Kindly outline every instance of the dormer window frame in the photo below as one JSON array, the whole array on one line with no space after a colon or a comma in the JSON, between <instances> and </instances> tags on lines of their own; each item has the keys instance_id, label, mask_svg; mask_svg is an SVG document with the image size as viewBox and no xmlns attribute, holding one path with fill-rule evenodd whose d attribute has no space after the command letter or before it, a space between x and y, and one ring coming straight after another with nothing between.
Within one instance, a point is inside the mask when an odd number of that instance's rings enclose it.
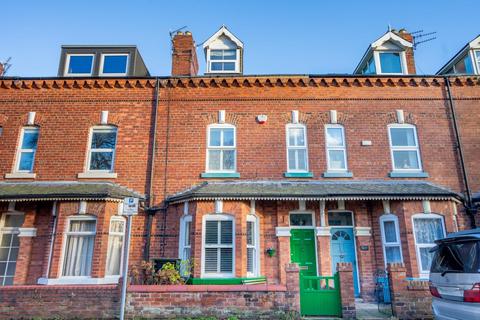
<instances>
[{"instance_id":1,"label":"dormer window frame","mask_svg":"<svg viewBox=\"0 0 480 320\"><path fill-rule=\"evenodd\" d=\"M381 75L408 75L408 69L406 57L406 54L404 50L376 50L374 51L373 52L373 56L375 63L376 74ZM383 53L395 53L399 54L400 58L400 66L402 70L402 72L398 73L393 73L383 72L382 69L380 55Z\"/></svg>"},{"instance_id":2,"label":"dormer window frame","mask_svg":"<svg viewBox=\"0 0 480 320\"><path fill-rule=\"evenodd\" d=\"M476 48L472 50L471 51L471 59L473 63L472 64L474 70L473 70L475 74L480 75L480 48Z\"/></svg>"},{"instance_id":3,"label":"dormer window frame","mask_svg":"<svg viewBox=\"0 0 480 320\"><path fill-rule=\"evenodd\" d=\"M93 53L67 53L66 56L65 61L64 72L64 76L69 77L91 77L93 74L93 72L95 64L95 54ZM70 73L68 72L70 64L71 57L73 57L74 56L91 56L92 58L92 62L90 68L90 72L88 73Z\"/></svg>"},{"instance_id":4,"label":"dormer window frame","mask_svg":"<svg viewBox=\"0 0 480 320\"><path fill-rule=\"evenodd\" d=\"M100 56L100 63L98 72L100 77L101 76L108 77L127 76L129 71L130 55L128 52L124 53L114 53L102 52ZM103 71L105 59L106 56L126 56L127 58L125 68L125 72L123 73L106 73Z\"/></svg>"},{"instance_id":5,"label":"dormer window frame","mask_svg":"<svg viewBox=\"0 0 480 320\"><path fill-rule=\"evenodd\" d=\"M207 73L240 73L240 49L238 48L208 48L207 51ZM212 60L211 58L211 54L212 50L220 50L224 51L229 50L235 50L236 54L236 56L235 60ZM216 63L214 62L232 62L236 65L235 66L234 70L212 70L212 63Z\"/></svg>"}]
</instances>

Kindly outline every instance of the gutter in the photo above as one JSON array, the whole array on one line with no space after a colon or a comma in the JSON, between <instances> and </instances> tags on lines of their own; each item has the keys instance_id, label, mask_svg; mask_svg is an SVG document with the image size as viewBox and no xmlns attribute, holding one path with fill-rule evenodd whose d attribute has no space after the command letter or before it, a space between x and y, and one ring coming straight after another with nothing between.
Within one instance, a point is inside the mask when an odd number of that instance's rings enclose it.
<instances>
[{"instance_id":1,"label":"gutter","mask_svg":"<svg viewBox=\"0 0 480 320\"><path fill-rule=\"evenodd\" d=\"M465 186L465 199L463 202L467 214L470 218L470 224L472 229L476 228L475 217L476 212L477 214L477 207L473 204L472 197L471 189L470 189L467 171L465 164L464 155L459 131L454 103L453 98L451 92L450 80L448 76L445 76L444 79L446 87L446 91L452 117L452 121L455 135L456 142L460 163L462 174L463 181Z\"/></svg>"}]
</instances>

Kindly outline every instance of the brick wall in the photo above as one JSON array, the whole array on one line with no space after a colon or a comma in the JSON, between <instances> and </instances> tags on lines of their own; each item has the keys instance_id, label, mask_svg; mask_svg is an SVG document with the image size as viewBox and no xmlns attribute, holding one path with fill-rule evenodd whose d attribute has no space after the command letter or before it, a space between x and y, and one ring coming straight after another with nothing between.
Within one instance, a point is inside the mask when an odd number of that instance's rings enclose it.
<instances>
[{"instance_id":1,"label":"brick wall","mask_svg":"<svg viewBox=\"0 0 480 320\"><path fill-rule=\"evenodd\" d=\"M237 316L242 319L278 318L286 313L296 314L300 312L299 282L298 269L297 265L289 265L285 267L287 271L287 285L221 285L153 286L134 285L129 287L126 309L127 315L145 318L159 318L207 316L213 316L224 318L231 316Z\"/></svg>"},{"instance_id":2,"label":"brick wall","mask_svg":"<svg viewBox=\"0 0 480 320\"><path fill-rule=\"evenodd\" d=\"M118 316L120 307L119 300L119 291L117 287L112 285L104 286L95 285L97 286L12 286L0 287L0 319L28 319L32 318L65 319L86 319L101 318L110 319Z\"/></svg>"},{"instance_id":3,"label":"brick wall","mask_svg":"<svg viewBox=\"0 0 480 320\"><path fill-rule=\"evenodd\" d=\"M428 281L424 280L408 280L406 276L406 267L402 264L389 264L388 268L389 272L389 281L392 303L392 309L393 315L400 319L433 319L432 309L431 308L432 298L429 290Z\"/></svg>"}]
</instances>

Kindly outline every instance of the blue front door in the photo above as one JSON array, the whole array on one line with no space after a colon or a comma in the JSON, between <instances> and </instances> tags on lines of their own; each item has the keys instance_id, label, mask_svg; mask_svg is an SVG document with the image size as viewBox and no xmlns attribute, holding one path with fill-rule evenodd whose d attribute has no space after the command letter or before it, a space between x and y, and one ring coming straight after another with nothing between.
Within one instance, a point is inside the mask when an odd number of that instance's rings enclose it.
<instances>
[{"instance_id":1,"label":"blue front door","mask_svg":"<svg viewBox=\"0 0 480 320\"><path fill-rule=\"evenodd\" d=\"M352 263L353 269L353 274L354 290L355 296L359 296L359 287L357 275L357 270L354 237L353 232L353 228L331 228L331 251L332 269L334 274L337 270L337 263L342 262L348 262Z\"/></svg>"}]
</instances>

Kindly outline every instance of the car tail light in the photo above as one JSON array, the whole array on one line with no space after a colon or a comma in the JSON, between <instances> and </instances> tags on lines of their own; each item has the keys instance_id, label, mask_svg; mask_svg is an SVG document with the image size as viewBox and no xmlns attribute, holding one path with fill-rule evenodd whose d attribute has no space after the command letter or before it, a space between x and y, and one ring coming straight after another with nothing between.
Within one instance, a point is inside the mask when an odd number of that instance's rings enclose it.
<instances>
[{"instance_id":1,"label":"car tail light","mask_svg":"<svg viewBox=\"0 0 480 320\"><path fill-rule=\"evenodd\" d=\"M431 295L438 298L441 298L441 296L438 290L435 286L431 285L429 287Z\"/></svg>"},{"instance_id":2,"label":"car tail light","mask_svg":"<svg viewBox=\"0 0 480 320\"><path fill-rule=\"evenodd\" d=\"M480 301L480 283L477 283L473 285L473 287L469 290L464 290L464 302L472 302L479 303Z\"/></svg>"}]
</instances>

